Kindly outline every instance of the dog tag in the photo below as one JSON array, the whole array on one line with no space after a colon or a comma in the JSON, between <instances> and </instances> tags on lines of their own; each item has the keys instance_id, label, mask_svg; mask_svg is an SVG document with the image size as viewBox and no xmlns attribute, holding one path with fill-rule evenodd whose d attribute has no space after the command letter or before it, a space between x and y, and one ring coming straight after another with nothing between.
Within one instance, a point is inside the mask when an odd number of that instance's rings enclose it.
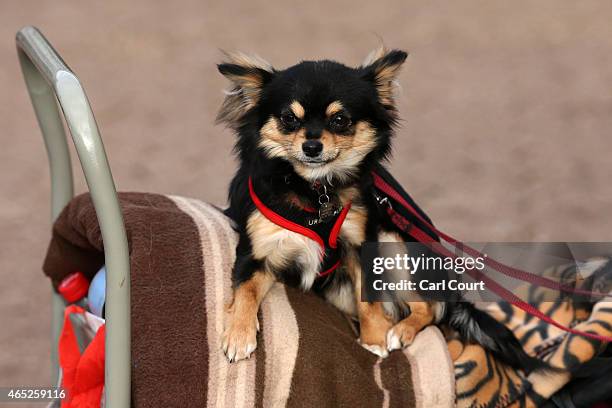
<instances>
[{"instance_id":1,"label":"dog tag","mask_svg":"<svg viewBox=\"0 0 612 408\"><path fill-rule=\"evenodd\" d=\"M325 221L334 216L336 212L336 207L330 202L327 202L320 204L319 213L319 217L321 221Z\"/></svg>"},{"instance_id":2,"label":"dog tag","mask_svg":"<svg viewBox=\"0 0 612 408\"><path fill-rule=\"evenodd\" d=\"M323 190L320 195L318 200L319 204L319 222L325 222L327 221L336 215L341 207L340 203L336 203L337 200L332 200L327 192L327 187L323 184Z\"/></svg>"}]
</instances>

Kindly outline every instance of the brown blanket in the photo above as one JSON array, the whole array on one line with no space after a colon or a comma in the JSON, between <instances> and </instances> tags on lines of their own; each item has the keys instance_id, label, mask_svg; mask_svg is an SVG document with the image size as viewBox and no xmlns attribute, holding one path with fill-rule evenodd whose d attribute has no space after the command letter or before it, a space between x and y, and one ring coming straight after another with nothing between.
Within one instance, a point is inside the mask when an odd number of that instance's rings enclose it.
<instances>
[{"instance_id":1,"label":"brown blanket","mask_svg":"<svg viewBox=\"0 0 612 408\"><path fill-rule=\"evenodd\" d=\"M236 237L223 213L211 205L190 199L150 194L124 193L120 197L131 252L132 318L132 388L134 407L176 406L180 407L325 406L377 407L446 407L454 405L455 396L453 368L445 341L437 328L429 328L418 335L413 346L382 360L360 347L348 321L336 310L317 297L277 284L263 302L260 318L261 331L256 354L250 360L228 365L219 343L223 325L224 309L230 298L230 272L233 261ZM68 273L79 270L91 277L103 263L102 241L94 209L87 194L74 199L63 212L54 226L53 235L43 269L56 285Z\"/></svg>"},{"instance_id":2,"label":"brown blanket","mask_svg":"<svg viewBox=\"0 0 612 408\"><path fill-rule=\"evenodd\" d=\"M362 407L391 406L447 407L456 404L461 407L485 407L533 406L548 398L569 382L573 374L604 350L605 344L565 333L506 305L489 305L489 312L513 330L527 351L563 369L555 373L524 375L497 362L480 347L449 339L448 346L437 328L428 328L418 335L413 345L382 360L360 347L348 321L336 310L317 297L277 284L263 302L260 318L262 330L255 358L229 365L222 353L219 341L223 326L224 309L231 297L230 280L236 237L223 213L211 205L190 199L149 194L127 193L120 195L131 255L132 311L132 369L134 405L138 407L176 406L212 407L257 406L347 406ZM57 284L68 273L81 270L91 277L103 263L102 241L93 206L87 194L72 200L56 222L43 271ZM601 302L594 305L574 305L567 303L543 303L538 306L561 323L612 336L612 302ZM612 268L610 258L589 260L578 275L574 269L559 269L559 273L587 276L597 274L601 284L609 284Z\"/></svg>"}]
</instances>

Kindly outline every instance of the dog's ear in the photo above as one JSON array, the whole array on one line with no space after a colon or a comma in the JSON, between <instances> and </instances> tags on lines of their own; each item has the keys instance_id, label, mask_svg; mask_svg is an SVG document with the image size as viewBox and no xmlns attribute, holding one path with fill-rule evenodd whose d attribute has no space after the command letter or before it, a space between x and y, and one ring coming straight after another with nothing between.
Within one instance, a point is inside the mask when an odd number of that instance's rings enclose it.
<instances>
[{"instance_id":1,"label":"dog's ear","mask_svg":"<svg viewBox=\"0 0 612 408\"><path fill-rule=\"evenodd\" d=\"M408 55L405 51L399 50L388 50L384 47L380 47L370 53L361 66L362 75L364 79L372 82L376 87L381 103L389 109L393 109L394 105L394 91L397 86L396 79L400 69Z\"/></svg>"},{"instance_id":2,"label":"dog's ear","mask_svg":"<svg viewBox=\"0 0 612 408\"><path fill-rule=\"evenodd\" d=\"M217 66L220 73L231 81L232 87L226 93L226 97L220 110L217 116L217 123L222 122L234 127L246 112L257 104L262 88L274 75L274 70L269 63L257 56L252 56L237 52L231 53L225 53L227 61L222 63Z\"/></svg>"}]
</instances>

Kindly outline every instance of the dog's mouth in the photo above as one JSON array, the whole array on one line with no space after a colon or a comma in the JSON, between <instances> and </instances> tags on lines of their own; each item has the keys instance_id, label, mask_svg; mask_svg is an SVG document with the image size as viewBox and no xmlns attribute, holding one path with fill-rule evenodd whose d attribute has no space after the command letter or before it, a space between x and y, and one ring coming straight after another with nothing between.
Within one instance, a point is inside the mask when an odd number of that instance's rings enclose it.
<instances>
[{"instance_id":1,"label":"dog's mouth","mask_svg":"<svg viewBox=\"0 0 612 408\"><path fill-rule=\"evenodd\" d=\"M322 166L328 163L333 160L324 160L321 158L307 158L309 159L304 159L300 160L301 163L307 166L312 167L317 167Z\"/></svg>"},{"instance_id":2,"label":"dog's mouth","mask_svg":"<svg viewBox=\"0 0 612 408\"><path fill-rule=\"evenodd\" d=\"M332 154L325 154L315 157L309 157L301 153L295 156L294 155L295 160L299 162L299 163L308 167L320 167L332 162L337 158L339 152L335 152Z\"/></svg>"}]
</instances>

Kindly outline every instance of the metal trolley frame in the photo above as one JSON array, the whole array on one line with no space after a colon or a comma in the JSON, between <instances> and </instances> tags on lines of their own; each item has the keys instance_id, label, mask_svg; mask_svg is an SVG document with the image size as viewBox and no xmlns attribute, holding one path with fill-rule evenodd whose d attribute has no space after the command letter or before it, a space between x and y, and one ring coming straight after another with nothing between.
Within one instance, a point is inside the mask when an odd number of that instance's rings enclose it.
<instances>
[{"instance_id":1,"label":"metal trolley frame","mask_svg":"<svg viewBox=\"0 0 612 408\"><path fill-rule=\"evenodd\" d=\"M44 140L50 165L51 185L51 221L55 220L73 196L73 178L69 151L60 108L75 146L99 222L104 245L105 264L107 272L105 316L106 320L105 357L105 402L107 407L126 408L130 406L131 375L130 332L130 271L127 239L117 194L105 151L92 110L80 81L42 34L35 27L25 27L16 34L16 42L21 68ZM62 324L64 303L61 297L53 291L52 310L52 382L57 383L58 367L57 343Z\"/></svg>"}]
</instances>

